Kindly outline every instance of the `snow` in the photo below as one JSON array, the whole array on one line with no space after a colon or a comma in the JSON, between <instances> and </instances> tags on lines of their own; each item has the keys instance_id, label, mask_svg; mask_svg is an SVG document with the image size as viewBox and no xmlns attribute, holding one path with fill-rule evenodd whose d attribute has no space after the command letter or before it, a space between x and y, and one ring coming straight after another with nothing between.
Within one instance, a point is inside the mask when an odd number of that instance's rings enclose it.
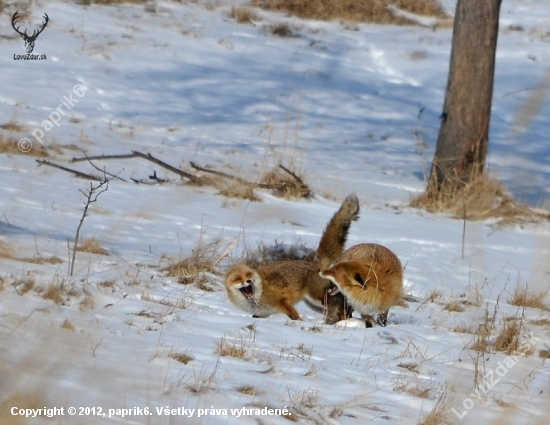
<instances>
[{"instance_id":1,"label":"snow","mask_svg":"<svg viewBox=\"0 0 550 425\"><path fill-rule=\"evenodd\" d=\"M151 424L284 424L290 421L280 415L239 416L230 409L288 409L297 423L352 424L416 424L446 393L449 423L500 423L504 415L517 424L537 423L547 413L550 372L538 352L550 349L548 328L532 321L550 318L547 311L511 306L508 301L518 283L535 292L547 291L550 283L550 228L547 224L501 227L493 220L463 223L444 215L407 208L408 199L422 191L436 141L447 76L452 29L316 22L259 10L256 25L239 25L227 16L232 3L225 0L212 7L202 2L158 2L145 5L83 6L70 2L43 0L32 5L32 23L48 13L51 22L37 40L34 54L47 54L47 61L12 60L14 54L24 54L24 45L8 23L19 5L9 5L1 16L0 53L3 62L0 124L14 121L25 126L25 132L1 134L38 142L32 135L78 85L87 91L45 135L44 145L59 144L63 150L47 159L88 173L98 173L88 163L67 163L72 157L142 151L191 172L190 161L255 181L263 168L281 162L301 170L316 195L312 200L283 200L266 191L257 191L262 203L224 198L214 188L183 185L175 175L142 159L94 162L122 178L146 179L154 172L171 183L150 185L112 180L83 223L82 238L97 237L109 256L77 253L74 276L68 277L67 240L72 241L81 218L86 181L49 167L37 167L33 157L9 154L0 155L0 248L3 253L0 299L0 406L4 420L6 407L66 409L53 423ZM373 241L394 250L404 265L408 307L394 307L387 328L364 329L356 318L331 327L304 304L297 305L303 321L292 321L282 314L256 320L229 303L223 287L223 275L228 266L259 244L315 247L326 224L348 192L358 194L362 207L360 220L352 225L348 245ZM549 102L546 98L526 129L515 131L517 116L550 67L548 1L510 0L502 5L488 167L491 174L503 182L515 196L535 206L547 206L550 193ZM510 315L522 317L531 354L494 352L480 357L471 348L474 334L455 332L459 326L475 331L488 320L494 317L495 337ZM162 270L171 260L187 257L201 245L217 245L217 255L228 252L201 285L183 285ZM131 409L131 415L68 417L67 408ZM501 379L485 392L473 389L476 360L482 375ZM243 359L216 354L221 339L245 348ZM269 34L269 24L287 21L297 36L282 38ZM63 302L57 304L42 296L51 285L64 285ZM58 264L33 264L21 258L61 258ZM452 313L443 308L454 299L465 311ZM170 357L173 353L191 356L186 364ZM15 423L52 423L41 417ZM170 415L156 413L166 407L181 410ZM34 280L34 287L26 291L21 281ZM452 12L455 1L445 0L445 7Z\"/></svg>"}]
</instances>

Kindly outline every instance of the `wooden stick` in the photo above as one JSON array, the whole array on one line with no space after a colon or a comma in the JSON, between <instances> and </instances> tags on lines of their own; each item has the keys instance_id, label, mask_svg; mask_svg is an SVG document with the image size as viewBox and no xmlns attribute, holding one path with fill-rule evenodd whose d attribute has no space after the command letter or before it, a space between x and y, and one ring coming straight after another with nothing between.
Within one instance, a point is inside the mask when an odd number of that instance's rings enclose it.
<instances>
[{"instance_id":1,"label":"wooden stick","mask_svg":"<svg viewBox=\"0 0 550 425\"><path fill-rule=\"evenodd\" d=\"M131 152L136 156L145 159L158 165L164 168L189 180L194 183L200 183L200 179L192 174L187 173L168 164L163 161L153 157L150 153L144 154L140 152L136 151Z\"/></svg>"},{"instance_id":2,"label":"wooden stick","mask_svg":"<svg viewBox=\"0 0 550 425\"><path fill-rule=\"evenodd\" d=\"M128 182L125 179L118 177L119 176L108 172L104 169L103 170L98 167L88 158L88 161L92 167L93 167L97 170L115 179L125 182ZM87 155L83 152L83 153L85 156Z\"/></svg>"},{"instance_id":3,"label":"wooden stick","mask_svg":"<svg viewBox=\"0 0 550 425\"><path fill-rule=\"evenodd\" d=\"M78 177L90 180L100 181L104 180L102 178L84 173L71 169L65 167L57 164L55 164L45 160L36 159L36 161L39 165L39 166L43 165L47 165L73 174Z\"/></svg>"},{"instance_id":4,"label":"wooden stick","mask_svg":"<svg viewBox=\"0 0 550 425\"><path fill-rule=\"evenodd\" d=\"M122 159L127 159L136 157L137 155L133 154L111 155L87 156L86 156L82 158L73 158L68 162L70 163L86 161L95 160L101 160Z\"/></svg>"}]
</instances>

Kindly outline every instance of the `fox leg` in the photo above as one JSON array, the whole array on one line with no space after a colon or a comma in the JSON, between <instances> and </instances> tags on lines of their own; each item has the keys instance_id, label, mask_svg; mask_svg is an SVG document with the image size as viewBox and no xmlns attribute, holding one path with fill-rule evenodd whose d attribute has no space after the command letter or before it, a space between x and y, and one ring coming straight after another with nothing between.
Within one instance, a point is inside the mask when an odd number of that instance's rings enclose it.
<instances>
[{"instance_id":1,"label":"fox leg","mask_svg":"<svg viewBox=\"0 0 550 425\"><path fill-rule=\"evenodd\" d=\"M374 327L375 322L376 323L374 318L370 315L361 315L363 320L364 321L367 328L371 328Z\"/></svg>"},{"instance_id":2,"label":"fox leg","mask_svg":"<svg viewBox=\"0 0 550 425\"><path fill-rule=\"evenodd\" d=\"M287 315L290 319L295 320L301 320L299 314L293 306L286 299L282 299L284 300L281 300L280 309L281 312Z\"/></svg>"},{"instance_id":3,"label":"fox leg","mask_svg":"<svg viewBox=\"0 0 550 425\"><path fill-rule=\"evenodd\" d=\"M387 310L384 312L379 314L376 319L376 323L381 326L384 327L388 324L387 323L388 310Z\"/></svg>"}]
</instances>

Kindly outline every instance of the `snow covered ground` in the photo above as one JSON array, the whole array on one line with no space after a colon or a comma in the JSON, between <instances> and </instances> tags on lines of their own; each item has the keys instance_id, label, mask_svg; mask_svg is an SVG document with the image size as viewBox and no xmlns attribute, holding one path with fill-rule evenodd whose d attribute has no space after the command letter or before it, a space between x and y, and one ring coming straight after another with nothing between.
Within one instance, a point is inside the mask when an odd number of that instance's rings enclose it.
<instances>
[{"instance_id":1,"label":"snow covered ground","mask_svg":"<svg viewBox=\"0 0 550 425\"><path fill-rule=\"evenodd\" d=\"M63 1L37 1L32 4L30 28L36 28L45 12L51 21L37 40L34 53L47 55L47 61L13 60L25 52L23 42L10 26L11 15L23 5L8 4L1 16L0 33L1 89L0 124L15 123L24 126L21 132L2 130L2 137L26 138L37 147L41 129L50 154L47 160L97 175L88 163L67 163L74 156L145 152L190 172L190 161L255 181L263 170L280 162L301 172L316 194L312 200L285 200L260 190L261 203L223 197L214 188L183 185L177 176L143 159L93 162L130 182L113 181L92 207L82 229L82 238L96 238L109 255L77 253L74 276L68 277L68 248L81 218L87 181L47 166L38 167L33 156L0 153L0 265L0 403L2 423L35 424L284 424L289 422L329 424L416 424L439 405L449 424L536 423L548 413L550 372L542 356L550 350L548 310L510 306L509 300L518 284L533 293L548 291L550 280L550 229L548 224L499 227L492 221L463 223L440 214L435 215L406 207L409 198L422 191L436 140L447 75L452 30L306 21L260 10L254 25L240 25L228 16L232 1L216 2L158 2L145 5L85 6ZM222 284L225 269L259 244L303 244L314 249L324 227L347 193L355 191L362 202L361 219L352 226L348 244L376 241L392 249L404 263L408 307L394 307L387 328L325 325L319 314L300 304L301 322L280 315L255 320L229 303ZM540 83L550 66L550 3L542 0L509 0L502 5L489 161L490 174L504 182L515 196L535 206L549 205L550 193L549 100L544 101L524 130L514 128L527 100L549 88ZM189 256L200 247L215 247L215 259L227 252L213 272L186 286L162 270L169 263ZM486 327L491 341L512 322L521 322L523 345L512 356L494 350L482 355L470 348ZM63 417L26 419L11 415L11 408L64 408ZM269 25L287 22L295 36L281 38L270 34ZM171 184L133 184L130 179L146 179L155 172ZM59 106L66 113L50 131L43 126ZM237 357L219 355L220 343L241 349ZM267 414L266 407L291 412L289 417ZM77 408L77 416L68 416L69 407ZM455 1L443 2L452 12Z\"/></svg>"}]
</instances>

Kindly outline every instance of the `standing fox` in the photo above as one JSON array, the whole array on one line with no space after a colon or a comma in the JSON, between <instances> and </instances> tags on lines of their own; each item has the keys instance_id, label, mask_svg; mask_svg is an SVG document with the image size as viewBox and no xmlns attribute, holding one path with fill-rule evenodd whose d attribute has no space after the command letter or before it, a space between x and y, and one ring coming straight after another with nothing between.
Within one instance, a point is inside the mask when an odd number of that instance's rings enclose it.
<instances>
[{"instance_id":1,"label":"standing fox","mask_svg":"<svg viewBox=\"0 0 550 425\"><path fill-rule=\"evenodd\" d=\"M317 258L321 266L321 276L331 280L338 287L331 291L331 295L339 292L343 293L352 308L360 313L367 327L373 327L375 322L382 326L386 326L388 310L399 301L402 295L403 283L403 269L400 261L395 254L386 247L376 244L358 244L343 252L331 262L331 258L326 256L326 252L317 250ZM378 320L374 319L373 315L378 315Z\"/></svg>"},{"instance_id":2,"label":"standing fox","mask_svg":"<svg viewBox=\"0 0 550 425\"><path fill-rule=\"evenodd\" d=\"M334 295L329 295L329 290L334 289L331 281L320 276L319 263L294 260L279 262L256 269L243 265L237 265L228 271L225 278L225 285L230 301L240 308L252 314L256 317L265 317L278 312L283 313L293 320L300 320L300 315L293 306L304 298L313 309L321 309L326 317L326 323L332 324L351 316L351 310L347 307L345 297L336 290ZM340 208L333 216L323 234L319 247L318 252L325 252L335 258L342 253L351 222L357 220L359 212L359 202L356 196L352 194L346 198Z\"/></svg>"}]
</instances>

